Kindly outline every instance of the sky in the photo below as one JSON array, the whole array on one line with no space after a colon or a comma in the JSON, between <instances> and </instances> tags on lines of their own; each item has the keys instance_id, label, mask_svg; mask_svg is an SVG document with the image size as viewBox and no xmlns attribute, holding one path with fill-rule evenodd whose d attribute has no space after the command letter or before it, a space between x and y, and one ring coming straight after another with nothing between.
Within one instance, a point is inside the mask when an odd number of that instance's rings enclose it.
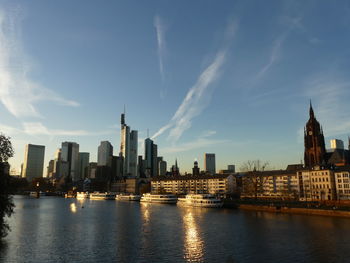
<instances>
[{"instance_id":1,"label":"sky","mask_svg":"<svg viewBox=\"0 0 350 263\"><path fill-rule=\"evenodd\" d=\"M16 154L9 160L12 167L18 169L23 161L25 145L29 143L45 145L45 167L63 141L79 142L81 152L90 152L90 161L96 161L97 148L101 141L108 140L114 147L114 154L119 155L120 139L120 115L126 107L126 123L139 132L139 155L144 155L143 142L148 133L158 146L158 152L168 163L168 167L178 160L181 172L191 171L195 159L203 170L204 153L215 153L217 170L226 168L228 164L235 164L238 169L245 161L258 159L270 163L270 168L283 169L287 164L300 163L303 158L303 128L308 118L309 102L311 98L316 117L323 127L327 147L331 138L343 139L346 146L350 128L349 106L350 92L350 1L213 1L209 0L177 1L148 1L32 0L0 0L0 132L11 137Z\"/></svg>"}]
</instances>

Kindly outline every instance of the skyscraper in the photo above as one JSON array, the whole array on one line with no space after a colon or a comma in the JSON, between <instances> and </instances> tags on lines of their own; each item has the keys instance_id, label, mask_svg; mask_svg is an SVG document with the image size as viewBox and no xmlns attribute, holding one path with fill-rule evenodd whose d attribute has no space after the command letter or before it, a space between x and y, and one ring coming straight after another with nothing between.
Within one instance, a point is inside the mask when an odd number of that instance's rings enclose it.
<instances>
[{"instance_id":1,"label":"skyscraper","mask_svg":"<svg viewBox=\"0 0 350 263\"><path fill-rule=\"evenodd\" d=\"M163 176L165 176L167 172L167 162L163 160L160 160L158 163L158 175Z\"/></svg>"},{"instance_id":2,"label":"skyscraper","mask_svg":"<svg viewBox=\"0 0 350 263\"><path fill-rule=\"evenodd\" d=\"M113 156L113 147L109 141L101 141L100 145L98 148L98 166L107 166L109 161L110 157Z\"/></svg>"},{"instance_id":3,"label":"skyscraper","mask_svg":"<svg viewBox=\"0 0 350 263\"><path fill-rule=\"evenodd\" d=\"M29 144L27 144L25 150L24 162L23 169L23 177L27 179L27 181L31 182L33 178L42 177L43 177L44 158L45 150L45 146Z\"/></svg>"},{"instance_id":4,"label":"skyscraper","mask_svg":"<svg viewBox=\"0 0 350 263\"><path fill-rule=\"evenodd\" d=\"M145 170L146 168L146 173L147 177L153 177L158 175L158 167L157 150L157 146L150 138L146 138L148 139L145 139L145 161L146 165Z\"/></svg>"},{"instance_id":5,"label":"skyscraper","mask_svg":"<svg viewBox=\"0 0 350 263\"><path fill-rule=\"evenodd\" d=\"M79 181L79 180L83 178L80 178L79 167L79 144L78 144L74 142L64 142L62 143L61 152L61 159L62 161L67 163L67 175L71 178L73 182Z\"/></svg>"},{"instance_id":6,"label":"skyscraper","mask_svg":"<svg viewBox=\"0 0 350 263\"><path fill-rule=\"evenodd\" d=\"M205 153L204 158L204 168L206 172L208 172L213 175L216 173L216 167L215 158L215 154L213 153Z\"/></svg>"},{"instance_id":7,"label":"skyscraper","mask_svg":"<svg viewBox=\"0 0 350 263\"><path fill-rule=\"evenodd\" d=\"M130 127L126 125L125 120L125 113L121 113L121 135L120 154L123 158L123 176L132 177L136 177L137 175L137 148L138 138L137 131L135 130L130 131Z\"/></svg>"},{"instance_id":8,"label":"skyscraper","mask_svg":"<svg viewBox=\"0 0 350 263\"><path fill-rule=\"evenodd\" d=\"M132 177L137 177L137 163L138 145L138 133L136 130L132 130L130 134L130 139L129 141L130 145L129 168L129 172Z\"/></svg>"},{"instance_id":9,"label":"skyscraper","mask_svg":"<svg viewBox=\"0 0 350 263\"><path fill-rule=\"evenodd\" d=\"M87 152L79 152L79 166L80 178L83 179L88 178L89 159L89 153Z\"/></svg>"}]
</instances>

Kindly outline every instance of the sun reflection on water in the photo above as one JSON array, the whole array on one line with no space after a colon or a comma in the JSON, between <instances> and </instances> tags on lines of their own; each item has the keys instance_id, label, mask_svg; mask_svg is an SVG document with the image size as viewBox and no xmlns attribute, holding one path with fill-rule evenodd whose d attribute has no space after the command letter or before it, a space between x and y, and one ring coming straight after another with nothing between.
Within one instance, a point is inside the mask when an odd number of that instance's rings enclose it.
<instances>
[{"instance_id":1,"label":"sun reflection on water","mask_svg":"<svg viewBox=\"0 0 350 263\"><path fill-rule=\"evenodd\" d=\"M149 204L145 203L141 203L141 208L142 216L145 222L148 223L150 219Z\"/></svg>"},{"instance_id":2,"label":"sun reflection on water","mask_svg":"<svg viewBox=\"0 0 350 263\"><path fill-rule=\"evenodd\" d=\"M77 208L75 203L71 203L70 206L70 208L71 212L76 213L77 212Z\"/></svg>"},{"instance_id":3,"label":"sun reflection on water","mask_svg":"<svg viewBox=\"0 0 350 263\"><path fill-rule=\"evenodd\" d=\"M185 233L184 242L184 257L187 262L201 262L203 261L204 251L204 243L200 235L200 233L198 229L198 226L193 215L193 212L190 210L186 210L183 220Z\"/></svg>"}]
</instances>

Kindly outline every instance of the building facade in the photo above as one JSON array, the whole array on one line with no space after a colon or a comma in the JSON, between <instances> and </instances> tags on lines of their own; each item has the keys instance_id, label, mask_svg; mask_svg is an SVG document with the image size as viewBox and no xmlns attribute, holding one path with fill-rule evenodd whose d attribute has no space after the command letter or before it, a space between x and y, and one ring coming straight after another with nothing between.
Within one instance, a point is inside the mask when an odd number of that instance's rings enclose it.
<instances>
[{"instance_id":1,"label":"building facade","mask_svg":"<svg viewBox=\"0 0 350 263\"><path fill-rule=\"evenodd\" d=\"M237 187L236 178L232 175L201 175L197 176L189 175L187 176L160 176L152 178L151 183L151 189L152 193L163 193L182 194L199 193L222 194L231 194L235 192Z\"/></svg>"},{"instance_id":2,"label":"building facade","mask_svg":"<svg viewBox=\"0 0 350 263\"><path fill-rule=\"evenodd\" d=\"M137 131L133 130L130 133L130 127L126 125L125 120L125 113L121 114L121 137L120 152L120 156L123 157L123 176L126 177L137 177L137 152L138 136Z\"/></svg>"},{"instance_id":3,"label":"building facade","mask_svg":"<svg viewBox=\"0 0 350 263\"><path fill-rule=\"evenodd\" d=\"M336 188L336 192L339 200L350 200L350 166L345 166L347 167L341 167L334 171L335 182Z\"/></svg>"},{"instance_id":4,"label":"building facade","mask_svg":"<svg viewBox=\"0 0 350 263\"><path fill-rule=\"evenodd\" d=\"M109 159L113 154L113 148L112 144L108 141L101 141L100 145L98 147L98 161L97 159L98 166L107 166L108 164Z\"/></svg>"},{"instance_id":5,"label":"building facade","mask_svg":"<svg viewBox=\"0 0 350 263\"><path fill-rule=\"evenodd\" d=\"M214 174L216 173L216 167L215 154L213 153L205 153L204 158L204 168L206 172L208 172L213 175Z\"/></svg>"},{"instance_id":6,"label":"building facade","mask_svg":"<svg viewBox=\"0 0 350 263\"><path fill-rule=\"evenodd\" d=\"M90 154L87 152L79 152L79 166L80 178L84 179L87 178L88 178L89 160Z\"/></svg>"},{"instance_id":7,"label":"building facade","mask_svg":"<svg viewBox=\"0 0 350 263\"><path fill-rule=\"evenodd\" d=\"M44 162L45 150L45 146L40 145L28 144L27 144L25 149L25 153L23 167L23 171L22 176L27 179L28 182L32 181L32 179L39 177L43 177Z\"/></svg>"},{"instance_id":8,"label":"building facade","mask_svg":"<svg viewBox=\"0 0 350 263\"><path fill-rule=\"evenodd\" d=\"M145 140L145 165L146 163L145 169L146 177L154 177L158 175L158 149L156 144L149 138L148 138L146 139Z\"/></svg>"},{"instance_id":9,"label":"building facade","mask_svg":"<svg viewBox=\"0 0 350 263\"><path fill-rule=\"evenodd\" d=\"M281 170L273 170L271 171L256 171L246 172L242 177L242 190L241 197L260 198L278 198L299 199L299 184L298 177L295 171Z\"/></svg>"},{"instance_id":10,"label":"building facade","mask_svg":"<svg viewBox=\"0 0 350 263\"><path fill-rule=\"evenodd\" d=\"M76 182L83 178L80 177L79 164L79 144L78 144L74 142L63 142L61 148L61 161L67 163L68 168L67 173L73 182Z\"/></svg>"}]
</instances>

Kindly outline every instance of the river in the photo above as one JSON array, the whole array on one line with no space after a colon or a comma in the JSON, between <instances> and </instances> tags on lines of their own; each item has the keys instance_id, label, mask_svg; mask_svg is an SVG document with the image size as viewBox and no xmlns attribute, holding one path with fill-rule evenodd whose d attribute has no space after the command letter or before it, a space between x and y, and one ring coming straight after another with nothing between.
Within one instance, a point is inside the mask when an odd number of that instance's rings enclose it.
<instances>
[{"instance_id":1,"label":"river","mask_svg":"<svg viewBox=\"0 0 350 263\"><path fill-rule=\"evenodd\" d=\"M135 202L64 199L56 197L44 197L36 200L15 195L14 200L16 205L15 212L8 220L12 230L5 239L5 243L0 249L0 262L146 262L213 262L218 263L269 262L350 262L350 219L344 218L300 215L224 209L185 208L174 205L148 204Z\"/></svg>"}]
</instances>

